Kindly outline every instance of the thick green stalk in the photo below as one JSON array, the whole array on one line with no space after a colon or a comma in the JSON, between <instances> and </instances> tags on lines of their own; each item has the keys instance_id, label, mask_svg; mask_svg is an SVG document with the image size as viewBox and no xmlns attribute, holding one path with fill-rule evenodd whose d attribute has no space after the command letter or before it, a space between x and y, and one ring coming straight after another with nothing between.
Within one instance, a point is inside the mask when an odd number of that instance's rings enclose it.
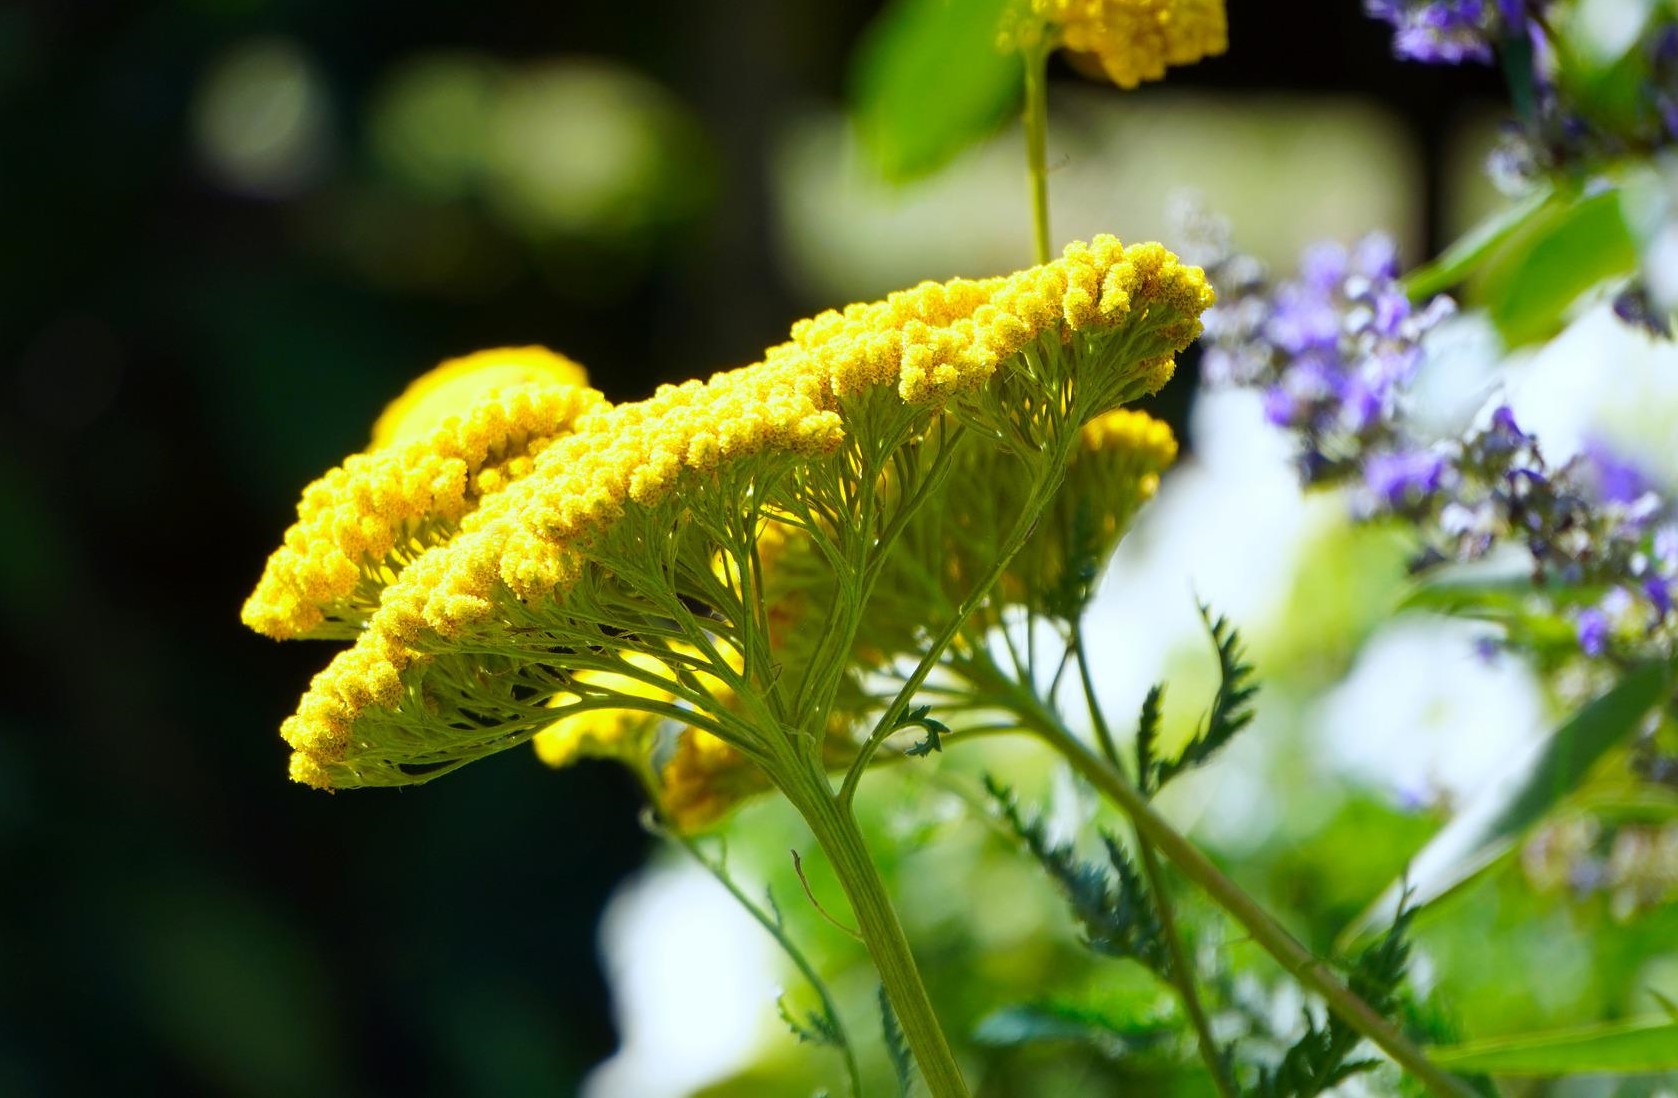
<instances>
[{"instance_id":1,"label":"thick green stalk","mask_svg":"<svg viewBox=\"0 0 1678 1098\"><path fill-rule=\"evenodd\" d=\"M1036 263L1049 263L1052 257L1049 219L1046 142L1048 126L1047 101L1047 49L1040 46L1024 51L1025 91L1024 126L1027 145L1028 170L1033 216Z\"/></svg>"},{"instance_id":2,"label":"thick green stalk","mask_svg":"<svg viewBox=\"0 0 1678 1098\"><path fill-rule=\"evenodd\" d=\"M901 926L853 816L834 796L824 774L801 772L801 781L784 783L783 790L803 816L826 855L852 907L861 936L867 946L908 1045L932 1098L966 1098L969 1092L932 1007Z\"/></svg>"},{"instance_id":3,"label":"thick green stalk","mask_svg":"<svg viewBox=\"0 0 1678 1098\"><path fill-rule=\"evenodd\" d=\"M1066 759L1071 766L1128 815L1139 833L1147 838L1189 878L1248 931L1254 940L1299 981L1323 999L1331 1011L1354 1030L1375 1044L1439 1098L1473 1098L1474 1091L1427 1059L1425 1053L1353 991L1191 843L1153 810L1122 773L1093 751L1040 705L1020 706L1015 712L1028 726Z\"/></svg>"}]
</instances>

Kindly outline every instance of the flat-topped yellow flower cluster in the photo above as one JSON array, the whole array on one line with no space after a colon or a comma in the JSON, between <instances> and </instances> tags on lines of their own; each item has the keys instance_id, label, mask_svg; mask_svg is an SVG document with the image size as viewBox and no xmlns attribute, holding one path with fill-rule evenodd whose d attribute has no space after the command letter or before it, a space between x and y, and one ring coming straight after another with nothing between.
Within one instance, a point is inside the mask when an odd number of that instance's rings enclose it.
<instances>
[{"instance_id":1,"label":"flat-topped yellow flower cluster","mask_svg":"<svg viewBox=\"0 0 1678 1098\"><path fill-rule=\"evenodd\" d=\"M538 347L481 352L442 364L392 403L375 426L373 448L348 460L304 489L297 520L269 561L241 616L248 627L275 638L355 636L377 605L380 591L420 553L447 540L462 518L485 497L530 473L538 454L585 415L606 405L602 395L583 386L587 378L575 363ZM477 400L462 385L469 377L477 383Z\"/></svg>"},{"instance_id":2,"label":"flat-topped yellow flower cluster","mask_svg":"<svg viewBox=\"0 0 1678 1098\"><path fill-rule=\"evenodd\" d=\"M1201 273L1153 243L1128 247L1102 237L1068 247L1062 259L1006 277L933 283L803 321L758 364L660 390L647 400L612 406L576 381L509 379L457 369L423 380L380 425L391 447L354 458L306 492L298 518L245 610L248 625L274 636L354 636L354 643L331 660L283 727L297 780L329 788L417 782L555 727L583 737L608 733L618 710L701 729L740 758L763 765L791 746L817 758L866 602L895 544L964 453L1005 452L1034 473L1040 507L1064 474L1086 424L1163 383L1213 297ZM791 537L808 543L836 579L818 639L796 660L780 641L767 550ZM688 743L687 755L722 755L707 741ZM551 733L547 745L562 756L578 745Z\"/></svg>"},{"instance_id":3,"label":"flat-topped yellow flower cluster","mask_svg":"<svg viewBox=\"0 0 1678 1098\"><path fill-rule=\"evenodd\" d=\"M1020 13L1011 18L1002 35L1005 48L1035 47L1047 32L1048 42L1089 57L1107 78L1121 88L1130 89L1145 81L1162 80L1168 66L1182 66L1222 53L1227 49L1227 20L1223 0L1029 0L1030 16Z\"/></svg>"}]
</instances>

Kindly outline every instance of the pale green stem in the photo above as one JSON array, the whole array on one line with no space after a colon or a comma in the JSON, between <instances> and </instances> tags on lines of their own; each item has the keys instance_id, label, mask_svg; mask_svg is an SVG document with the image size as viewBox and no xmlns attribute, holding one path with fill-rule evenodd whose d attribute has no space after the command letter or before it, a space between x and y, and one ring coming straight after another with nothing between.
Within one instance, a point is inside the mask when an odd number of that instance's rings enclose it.
<instances>
[{"instance_id":1,"label":"pale green stem","mask_svg":"<svg viewBox=\"0 0 1678 1098\"><path fill-rule=\"evenodd\" d=\"M668 829L654 825L653 830L682 846L698 863L708 871L775 940L816 993L828 1018L837 1031L837 1045L844 1062L852 1098L863 1098L859 1068L841 1017L825 983L807 958L791 939L778 920L750 899L728 874L724 866L707 858L694 839L673 828Z\"/></svg>"},{"instance_id":2,"label":"pale green stem","mask_svg":"<svg viewBox=\"0 0 1678 1098\"><path fill-rule=\"evenodd\" d=\"M1047 48L1037 47L1023 51L1025 78L1024 126L1027 145L1028 170L1033 216L1036 263L1043 264L1051 261L1052 251L1049 217L1046 144L1048 125L1047 100Z\"/></svg>"},{"instance_id":3,"label":"pale green stem","mask_svg":"<svg viewBox=\"0 0 1678 1098\"><path fill-rule=\"evenodd\" d=\"M897 728L899 720L932 670L1004 573L1032 533L1041 514L1064 474L1070 443L1077 435L1065 432L1053 452L1040 455L1044 475L1033 485L1033 490L986 574L971 590L941 631L929 644L922 658L881 716L844 778L838 798L841 805L848 808L869 761L886 737Z\"/></svg>"},{"instance_id":4,"label":"pale green stem","mask_svg":"<svg viewBox=\"0 0 1678 1098\"><path fill-rule=\"evenodd\" d=\"M1153 895L1171 962L1171 976L1196 1033L1199 1051L1215 1086L1222 1098L1237 1098L1238 1091L1220 1054L1196 986L1195 975L1177 928L1174 910L1152 840L1138 828L1137 843L1150 891ZM1072 628L1072 645L1089 714L1103 752L1114 770L1121 770L1115 742L1096 694L1084 643L1081 621L1074 621Z\"/></svg>"},{"instance_id":5,"label":"pale green stem","mask_svg":"<svg viewBox=\"0 0 1678 1098\"><path fill-rule=\"evenodd\" d=\"M1434 1094L1444 1098L1473 1098L1474 1091L1430 1061L1424 1052L1352 990L1191 843L1153 810L1124 774L1093 751L1034 699L1015 708L1016 715L1130 818L1139 835L1145 836L1191 880L1248 931L1252 938L1301 983L1322 998L1330 1010L1354 1030L1371 1041Z\"/></svg>"},{"instance_id":6,"label":"pale green stem","mask_svg":"<svg viewBox=\"0 0 1678 1098\"><path fill-rule=\"evenodd\" d=\"M851 905L859 931L869 951L906 1040L932 1098L965 1098L969 1093L946 1037L941 1029L903 931L863 837L848 807L836 800L825 774L800 767L796 775L786 775L782 790L801 813L829 861Z\"/></svg>"}]
</instances>

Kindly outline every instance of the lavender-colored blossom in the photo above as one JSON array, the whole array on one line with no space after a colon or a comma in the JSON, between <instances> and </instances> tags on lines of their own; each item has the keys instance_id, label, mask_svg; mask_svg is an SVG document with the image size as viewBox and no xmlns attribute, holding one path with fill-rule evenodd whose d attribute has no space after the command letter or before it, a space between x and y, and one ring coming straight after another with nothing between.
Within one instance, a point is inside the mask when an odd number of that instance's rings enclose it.
<instances>
[{"instance_id":1,"label":"lavender-colored blossom","mask_svg":"<svg viewBox=\"0 0 1678 1098\"><path fill-rule=\"evenodd\" d=\"M1396 243L1391 237L1384 234L1374 233L1365 237L1354 247L1351 258L1351 272L1372 280L1389 280L1397 278L1399 271L1399 258Z\"/></svg>"},{"instance_id":2,"label":"lavender-colored blossom","mask_svg":"<svg viewBox=\"0 0 1678 1098\"><path fill-rule=\"evenodd\" d=\"M1275 310L1266 328L1266 333L1270 340L1287 353L1300 354L1313 350L1332 349L1338 341L1341 331L1341 317L1332 300L1309 282L1285 285L1276 295Z\"/></svg>"},{"instance_id":3,"label":"lavender-colored blossom","mask_svg":"<svg viewBox=\"0 0 1678 1098\"><path fill-rule=\"evenodd\" d=\"M1490 426L1484 437L1484 441L1490 451L1499 453L1510 452L1527 445L1532 438L1520 428L1510 407L1506 404L1498 407L1492 414Z\"/></svg>"},{"instance_id":4,"label":"lavender-colored blossom","mask_svg":"<svg viewBox=\"0 0 1678 1098\"><path fill-rule=\"evenodd\" d=\"M1643 498L1650 490L1650 480L1641 468L1613 451L1601 439L1593 438L1586 442L1583 454L1586 476L1598 500L1605 503L1632 504Z\"/></svg>"},{"instance_id":5,"label":"lavender-colored blossom","mask_svg":"<svg viewBox=\"0 0 1678 1098\"><path fill-rule=\"evenodd\" d=\"M1220 295L1220 323L1208 325L1208 360L1241 364L1242 375L1225 366L1219 380L1258 389L1268 421L1296 433L1298 467L1306 484L1355 483L1354 505L1359 518L1397 514L1413 525L1420 541L1412 569L1483 559L1504 543L1520 547L1530 556L1535 598L1552 597L1551 614L1573 623L1582 655L1600 657L1615 643L1665 657L1678 647L1678 528L1672 505L1649 489L1650 479L1600 443L1560 468L1547 463L1534 434L1525 429L1507 404L1491 408L1482 426L1459 439L1430 438L1407 421L1409 386L1425 356L1424 335L1455 308L1447 297L1413 307L1392 273L1390 243L1374 239L1348 249L1332 244L1306 253L1304 276L1271 287L1262 280L1231 281L1236 263L1226 255L1206 265ZM1565 592L1585 587L1610 591L1596 606L1571 610Z\"/></svg>"},{"instance_id":6,"label":"lavender-colored blossom","mask_svg":"<svg viewBox=\"0 0 1678 1098\"><path fill-rule=\"evenodd\" d=\"M1398 509L1408 502L1431 495L1441 488L1448 466L1442 455L1426 451L1373 454L1367 459L1364 466L1364 481L1366 489L1381 503L1390 509Z\"/></svg>"},{"instance_id":7,"label":"lavender-colored blossom","mask_svg":"<svg viewBox=\"0 0 1678 1098\"><path fill-rule=\"evenodd\" d=\"M1645 578L1642 588L1645 597L1655 612L1655 624L1659 625L1673 609L1672 586L1670 581L1657 575Z\"/></svg>"},{"instance_id":8,"label":"lavender-colored blossom","mask_svg":"<svg viewBox=\"0 0 1678 1098\"><path fill-rule=\"evenodd\" d=\"M1581 651L1593 658L1602 656L1606 652L1610 630L1610 624L1607 614L1599 608L1592 607L1580 612L1576 620L1576 635Z\"/></svg>"},{"instance_id":9,"label":"lavender-colored blossom","mask_svg":"<svg viewBox=\"0 0 1678 1098\"><path fill-rule=\"evenodd\" d=\"M1365 13L1390 23L1395 29L1393 44L1395 56L1430 63L1460 64L1465 61L1489 63L1493 60L1493 39L1497 22L1496 13L1488 9L1482 0L1427 0L1402 3L1395 0L1366 0Z\"/></svg>"},{"instance_id":10,"label":"lavender-colored blossom","mask_svg":"<svg viewBox=\"0 0 1678 1098\"><path fill-rule=\"evenodd\" d=\"M1668 574L1678 572L1678 524L1668 524L1655 529L1651 541L1651 545L1654 556L1660 567Z\"/></svg>"},{"instance_id":11,"label":"lavender-colored blossom","mask_svg":"<svg viewBox=\"0 0 1678 1098\"><path fill-rule=\"evenodd\" d=\"M1278 427L1290 427L1297 426L1300 413L1300 404L1282 385L1275 385L1266 390L1263 399L1263 410L1266 421Z\"/></svg>"}]
</instances>

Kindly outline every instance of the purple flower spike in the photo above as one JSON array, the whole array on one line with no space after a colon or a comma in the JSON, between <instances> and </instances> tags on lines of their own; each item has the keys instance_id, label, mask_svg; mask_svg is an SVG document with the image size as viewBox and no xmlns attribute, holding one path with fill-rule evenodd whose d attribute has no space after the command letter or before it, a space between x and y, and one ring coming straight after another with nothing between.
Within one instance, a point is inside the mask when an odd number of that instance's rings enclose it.
<instances>
[{"instance_id":1,"label":"purple flower spike","mask_svg":"<svg viewBox=\"0 0 1678 1098\"><path fill-rule=\"evenodd\" d=\"M1375 334L1386 339L1398 339L1402 334L1404 322L1411 316L1412 308L1407 296L1395 287L1377 292L1374 297L1374 314L1372 325Z\"/></svg>"},{"instance_id":2,"label":"purple flower spike","mask_svg":"<svg viewBox=\"0 0 1678 1098\"><path fill-rule=\"evenodd\" d=\"M1351 267L1352 272L1373 280L1386 280L1396 278L1399 270L1397 245L1391 237L1383 233L1371 233L1358 242L1352 254Z\"/></svg>"},{"instance_id":3,"label":"purple flower spike","mask_svg":"<svg viewBox=\"0 0 1678 1098\"><path fill-rule=\"evenodd\" d=\"M1660 577L1649 577L1644 580L1643 589L1645 595L1655 612L1655 625L1660 624L1672 610L1672 591L1670 582Z\"/></svg>"},{"instance_id":4,"label":"purple flower spike","mask_svg":"<svg viewBox=\"0 0 1678 1098\"><path fill-rule=\"evenodd\" d=\"M1266 390L1263 400L1263 409L1266 420L1273 425L1279 427L1290 427L1294 425L1300 411L1298 403L1285 387L1277 385Z\"/></svg>"},{"instance_id":5,"label":"purple flower spike","mask_svg":"<svg viewBox=\"0 0 1678 1098\"><path fill-rule=\"evenodd\" d=\"M1650 483L1645 473L1634 464L1615 453L1599 439L1587 440L1584 452L1596 494L1603 502L1629 504L1636 501L1650 490Z\"/></svg>"},{"instance_id":6,"label":"purple flower spike","mask_svg":"<svg viewBox=\"0 0 1678 1098\"><path fill-rule=\"evenodd\" d=\"M1389 509L1398 509L1413 497L1424 499L1441 488L1447 465L1441 455L1425 451L1370 455L1365 465L1364 476L1366 488Z\"/></svg>"},{"instance_id":7,"label":"purple flower spike","mask_svg":"<svg viewBox=\"0 0 1678 1098\"><path fill-rule=\"evenodd\" d=\"M1661 566L1669 572L1678 571L1678 525L1670 524L1661 527L1655 531L1652 540L1653 554Z\"/></svg>"},{"instance_id":8,"label":"purple flower spike","mask_svg":"<svg viewBox=\"0 0 1678 1098\"><path fill-rule=\"evenodd\" d=\"M1582 651L1588 656L1599 657L1605 653L1608 643L1610 624L1607 616L1601 609L1589 608L1579 614L1576 624L1578 642Z\"/></svg>"},{"instance_id":9,"label":"purple flower spike","mask_svg":"<svg viewBox=\"0 0 1678 1098\"><path fill-rule=\"evenodd\" d=\"M1325 296L1331 295L1338 290L1348 273L1348 258L1345 248L1336 242L1329 241L1313 244L1305 249L1300 260L1300 277L1309 288Z\"/></svg>"}]
</instances>

